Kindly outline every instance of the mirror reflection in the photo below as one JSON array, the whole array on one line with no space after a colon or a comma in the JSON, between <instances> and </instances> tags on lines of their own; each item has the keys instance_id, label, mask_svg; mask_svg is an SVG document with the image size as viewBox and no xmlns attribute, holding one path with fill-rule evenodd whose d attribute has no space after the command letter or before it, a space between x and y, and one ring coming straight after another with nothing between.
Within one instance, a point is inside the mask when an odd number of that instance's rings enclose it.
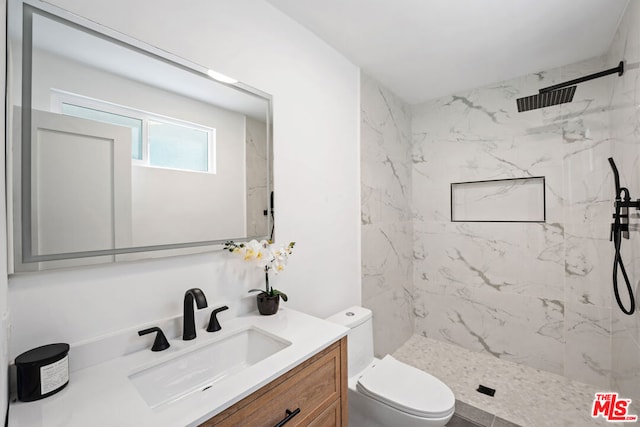
<instances>
[{"instance_id":1,"label":"mirror reflection","mask_svg":"<svg viewBox=\"0 0 640 427\"><path fill-rule=\"evenodd\" d=\"M269 236L271 221L269 215L270 173L270 96L236 82L222 83L207 75L207 70L119 34L51 8L44 10L23 3L15 14L22 13L23 30L9 29L11 79L14 95L10 110L14 139L14 221L21 226L14 230L16 271L28 270L31 262L39 267L76 265L49 261L85 258L80 264L136 258L119 254L188 248L214 244L227 240ZM10 24L16 22L10 10Z\"/></svg>"}]
</instances>

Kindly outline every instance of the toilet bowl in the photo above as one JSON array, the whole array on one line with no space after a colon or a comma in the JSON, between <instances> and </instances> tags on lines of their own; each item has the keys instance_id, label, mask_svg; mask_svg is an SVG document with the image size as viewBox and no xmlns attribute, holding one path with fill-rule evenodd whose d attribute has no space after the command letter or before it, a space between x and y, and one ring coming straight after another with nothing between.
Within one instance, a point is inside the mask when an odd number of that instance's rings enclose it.
<instances>
[{"instance_id":1,"label":"toilet bowl","mask_svg":"<svg viewBox=\"0 0 640 427\"><path fill-rule=\"evenodd\" d=\"M373 358L372 312L364 307L354 306L333 315L326 320L348 327L348 371L349 427L442 427L451 419L455 410L455 398L450 388L434 376L397 360L389 354L380 359Z\"/></svg>"}]
</instances>

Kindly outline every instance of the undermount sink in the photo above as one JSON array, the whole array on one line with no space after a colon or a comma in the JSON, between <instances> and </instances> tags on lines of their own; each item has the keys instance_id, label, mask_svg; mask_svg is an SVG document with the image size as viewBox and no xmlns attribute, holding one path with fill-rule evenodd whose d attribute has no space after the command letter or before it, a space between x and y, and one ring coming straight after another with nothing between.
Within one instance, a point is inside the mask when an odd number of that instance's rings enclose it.
<instances>
[{"instance_id":1,"label":"undermount sink","mask_svg":"<svg viewBox=\"0 0 640 427\"><path fill-rule=\"evenodd\" d=\"M153 408L182 398L194 392L208 388L213 384L265 359L290 345L290 342L256 328L252 327L235 332L228 336L192 350L186 353L177 355L173 358L157 365L143 369L130 375L129 378L148 405Z\"/></svg>"}]
</instances>

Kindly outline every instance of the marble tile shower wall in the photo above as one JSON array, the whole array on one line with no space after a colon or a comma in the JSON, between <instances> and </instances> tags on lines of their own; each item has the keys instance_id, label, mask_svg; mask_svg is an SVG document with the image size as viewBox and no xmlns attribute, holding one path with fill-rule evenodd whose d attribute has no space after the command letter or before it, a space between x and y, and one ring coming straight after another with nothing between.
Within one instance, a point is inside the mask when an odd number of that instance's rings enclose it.
<instances>
[{"instance_id":1,"label":"marble tile shower wall","mask_svg":"<svg viewBox=\"0 0 640 427\"><path fill-rule=\"evenodd\" d=\"M272 157L272 153L267 151L267 135L265 123L247 116L245 125L246 163L247 178L246 182L247 190L246 196L247 216L247 236L263 236L267 235L272 231L268 229L268 223L269 217L262 211L269 209L270 203L269 197L266 192L267 160ZM273 179L272 174L268 177L269 183L269 188L273 189Z\"/></svg>"},{"instance_id":2,"label":"marble tile shower wall","mask_svg":"<svg viewBox=\"0 0 640 427\"><path fill-rule=\"evenodd\" d=\"M612 183L607 158L613 152L609 131L609 110L613 76L579 85L573 103L522 113L517 113L516 98L536 93L540 88L614 66L603 57L444 97L412 108L413 203L415 328L417 333L589 383L609 387L611 374L611 308L609 231ZM546 176L546 223L482 223L450 221L450 182Z\"/></svg>"},{"instance_id":3,"label":"marble tile shower wall","mask_svg":"<svg viewBox=\"0 0 640 427\"><path fill-rule=\"evenodd\" d=\"M361 181L362 243L362 297L363 305L373 310L375 354L380 355L393 352L413 334L412 274L413 270L413 236L410 204L412 191L411 178L411 116L409 107L396 96L365 74L361 74Z\"/></svg>"},{"instance_id":4,"label":"marble tile shower wall","mask_svg":"<svg viewBox=\"0 0 640 427\"><path fill-rule=\"evenodd\" d=\"M640 197L640 33L640 2L631 1L619 27L609 52L609 62L615 62L624 58L627 70L622 77L615 80L610 103L611 134L614 146L614 156L621 175L621 185L627 187L634 199ZM626 395L640 402L640 312L636 311L635 316L627 316L617 309L614 301L612 329L612 378L614 387ZM640 220L637 216L630 222L636 225L628 239L622 243L622 256L636 294L640 291L640 227L637 226ZM626 295L625 283L620 280L622 296Z\"/></svg>"}]
</instances>

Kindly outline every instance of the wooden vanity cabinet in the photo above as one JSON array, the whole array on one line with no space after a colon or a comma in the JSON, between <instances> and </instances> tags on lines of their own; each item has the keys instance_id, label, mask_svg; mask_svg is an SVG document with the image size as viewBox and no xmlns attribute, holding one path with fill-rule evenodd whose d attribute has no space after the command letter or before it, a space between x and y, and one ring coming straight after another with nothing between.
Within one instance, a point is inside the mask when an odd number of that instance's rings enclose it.
<instances>
[{"instance_id":1,"label":"wooden vanity cabinet","mask_svg":"<svg viewBox=\"0 0 640 427\"><path fill-rule=\"evenodd\" d=\"M250 427L274 427L280 425L284 427L306 426L315 427L323 427L348 426L347 407L347 342L345 337L315 355L229 408L203 423L201 427L221 426ZM289 416L289 420L284 424L279 424Z\"/></svg>"}]
</instances>

